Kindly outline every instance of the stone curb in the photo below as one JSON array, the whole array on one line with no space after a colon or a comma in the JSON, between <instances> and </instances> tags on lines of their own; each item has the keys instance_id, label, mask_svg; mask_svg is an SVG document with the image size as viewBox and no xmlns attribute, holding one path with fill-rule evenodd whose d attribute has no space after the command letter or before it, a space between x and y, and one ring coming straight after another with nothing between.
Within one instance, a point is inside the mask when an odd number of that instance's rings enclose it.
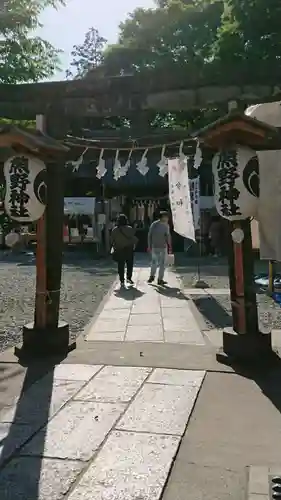
<instances>
[{"instance_id":1,"label":"stone curb","mask_svg":"<svg viewBox=\"0 0 281 500\"><path fill-rule=\"evenodd\" d=\"M281 465L279 466L273 466L269 467L263 466L250 466L249 469L248 497L248 500L271 500L270 488L271 476L281 476Z\"/></svg>"}]
</instances>

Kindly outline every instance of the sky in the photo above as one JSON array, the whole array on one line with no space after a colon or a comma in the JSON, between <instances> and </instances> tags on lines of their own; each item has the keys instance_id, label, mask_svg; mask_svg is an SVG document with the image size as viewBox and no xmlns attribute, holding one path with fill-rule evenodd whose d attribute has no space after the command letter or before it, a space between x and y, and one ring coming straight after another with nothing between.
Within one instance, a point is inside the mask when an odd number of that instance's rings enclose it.
<instances>
[{"instance_id":1,"label":"sky","mask_svg":"<svg viewBox=\"0 0 281 500\"><path fill-rule=\"evenodd\" d=\"M38 32L39 35L50 42L57 48L63 50L61 57L61 61L64 71L56 74L52 79L59 80L64 78L64 72L67 68L71 60L70 53L74 45L83 43L85 34L91 26L95 27L100 33L100 35L107 39L109 44L117 41L119 24L126 19L128 13L132 12L137 7L149 8L155 6L153 0L67 0L67 6L61 8L57 11L53 9L46 9L40 19L43 26Z\"/></svg>"}]
</instances>

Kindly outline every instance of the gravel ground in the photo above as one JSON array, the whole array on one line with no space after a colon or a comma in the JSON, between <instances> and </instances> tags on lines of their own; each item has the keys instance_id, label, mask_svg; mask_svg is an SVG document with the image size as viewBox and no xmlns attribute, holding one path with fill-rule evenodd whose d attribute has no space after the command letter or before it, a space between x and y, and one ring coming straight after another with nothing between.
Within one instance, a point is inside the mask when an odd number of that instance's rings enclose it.
<instances>
[{"instance_id":1,"label":"gravel ground","mask_svg":"<svg viewBox=\"0 0 281 500\"><path fill-rule=\"evenodd\" d=\"M63 268L60 317L69 323L72 340L76 338L93 316L105 294L112 285L116 277L115 265L111 262L94 261L84 256L70 255L66 256ZM35 280L35 267L34 260L29 256L4 256L0 254L0 351L17 344L21 339L21 330L23 325L33 320L34 312ZM194 296L193 300L198 310L201 328L205 330L220 328L231 325L231 307L229 298L226 291L226 295L215 295L209 298L205 296ZM205 280L212 288L229 289L227 264L224 260L208 259L202 259L200 266L201 279ZM268 312L271 318L273 328L281 329L281 308L276 304L266 294L257 294L260 321L262 325L267 322ZM176 271L181 275L185 288L191 288L197 276L197 261L192 259L178 259ZM266 263L257 263L256 273L266 271Z\"/></svg>"},{"instance_id":2,"label":"gravel ground","mask_svg":"<svg viewBox=\"0 0 281 500\"><path fill-rule=\"evenodd\" d=\"M230 299L228 295L213 295L212 297L200 296L193 297L193 301L200 315L199 323L202 330L221 329L225 327L232 326L231 307ZM257 294L257 298L259 318L259 322L261 331L265 331L269 326L274 329L281 329L281 308L277 304L273 302L271 298L266 295Z\"/></svg>"},{"instance_id":3,"label":"gravel ground","mask_svg":"<svg viewBox=\"0 0 281 500\"><path fill-rule=\"evenodd\" d=\"M112 285L116 277L116 272L111 262L93 261L86 258L80 259L69 255L63 267L60 317L69 323L72 340L76 338L91 319L104 296ZM36 277L34 260L29 257L23 256L21 257L0 257L0 351L16 344L21 341L21 329L24 324L33 320L34 312L35 282Z\"/></svg>"},{"instance_id":4,"label":"gravel ground","mask_svg":"<svg viewBox=\"0 0 281 500\"><path fill-rule=\"evenodd\" d=\"M210 258L200 258L198 267L198 260L195 258L190 259L180 256L176 258L176 270L181 275L185 288L191 288L198 276L198 271L200 271L200 278L207 282L211 288L229 288L228 269L228 265L226 259L222 258L223 259L208 257ZM268 269L268 265L266 261L256 261L255 266L255 274L266 273Z\"/></svg>"},{"instance_id":5,"label":"gravel ground","mask_svg":"<svg viewBox=\"0 0 281 500\"><path fill-rule=\"evenodd\" d=\"M200 296L194 296L193 301L199 312L199 321L201 329L208 330L218 328L222 328L232 325L230 300L227 291L225 295L213 295L212 297ZM200 277L212 288L223 289L229 289L228 270L226 260L222 259L209 259L201 259L200 266ZM277 304L266 294L258 290L257 297L260 327L262 329L268 328L270 322L272 329L281 329L281 307ZM188 261L183 259L177 263L177 271L181 277L185 288L191 288L198 276L198 270L196 261L192 259ZM255 274L267 272L267 262L256 261L255 266Z\"/></svg>"}]
</instances>

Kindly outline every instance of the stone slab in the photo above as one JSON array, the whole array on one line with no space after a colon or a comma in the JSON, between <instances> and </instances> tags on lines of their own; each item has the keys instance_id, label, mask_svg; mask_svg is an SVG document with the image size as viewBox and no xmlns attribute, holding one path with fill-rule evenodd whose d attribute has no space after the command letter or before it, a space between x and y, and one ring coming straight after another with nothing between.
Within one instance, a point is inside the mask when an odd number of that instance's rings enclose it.
<instances>
[{"instance_id":1,"label":"stone slab","mask_svg":"<svg viewBox=\"0 0 281 500\"><path fill-rule=\"evenodd\" d=\"M128 327L133 326L148 326L152 327L160 325L161 327L162 323L162 319L160 314L152 314L146 313L148 314L137 314L131 315L129 320Z\"/></svg>"},{"instance_id":2,"label":"stone slab","mask_svg":"<svg viewBox=\"0 0 281 500\"><path fill-rule=\"evenodd\" d=\"M106 332L125 331L127 324L128 320L125 318L116 318L115 320L113 316L112 318L107 320L101 319L97 319L92 328L91 327L91 332L99 332L97 333Z\"/></svg>"},{"instance_id":3,"label":"stone slab","mask_svg":"<svg viewBox=\"0 0 281 500\"><path fill-rule=\"evenodd\" d=\"M275 347L280 348L281 346L281 330L279 329L273 329L272 332L272 345Z\"/></svg>"},{"instance_id":4,"label":"stone slab","mask_svg":"<svg viewBox=\"0 0 281 500\"><path fill-rule=\"evenodd\" d=\"M144 268L137 268L135 280L138 285L138 291L131 289L121 292L117 290L113 292L99 316L88 333L86 340L101 342L105 341L114 342L137 342L174 343L204 345L204 341L190 305L190 300L182 292L180 286L180 280L172 270L167 270L166 276L169 283L169 287L161 289L147 284L148 269Z\"/></svg>"},{"instance_id":5,"label":"stone slab","mask_svg":"<svg viewBox=\"0 0 281 500\"><path fill-rule=\"evenodd\" d=\"M167 268L165 273L165 277L164 279L168 282L168 286L173 287L180 287L181 285L181 280L179 276L175 272L172 268Z\"/></svg>"},{"instance_id":6,"label":"stone slab","mask_svg":"<svg viewBox=\"0 0 281 500\"><path fill-rule=\"evenodd\" d=\"M150 290L143 290L143 295L134 300L132 304L132 308L133 307L137 306L135 305L142 306L140 305L144 306L144 305L148 307L153 306L158 307L156 306L160 306L160 301L159 297L156 293L156 292L152 294L148 291Z\"/></svg>"},{"instance_id":7,"label":"stone slab","mask_svg":"<svg viewBox=\"0 0 281 500\"><path fill-rule=\"evenodd\" d=\"M259 495L265 495L269 496L269 468L262 466L249 466L249 482L248 491L250 496L254 494Z\"/></svg>"},{"instance_id":8,"label":"stone slab","mask_svg":"<svg viewBox=\"0 0 281 500\"><path fill-rule=\"evenodd\" d=\"M249 467L249 465L265 465L269 467L277 464L281 464L279 443L281 439L281 425L280 412L277 406L280 396L280 374L279 369L261 372L256 380L238 374L212 371L208 371L197 400L195 410L181 445L179 456L184 457L189 462L203 465L223 468L227 465L232 470ZM237 411L238 408L243 408L242 412Z\"/></svg>"},{"instance_id":9,"label":"stone slab","mask_svg":"<svg viewBox=\"0 0 281 500\"><path fill-rule=\"evenodd\" d=\"M147 381L149 383L161 384L166 385L178 385L182 386L189 385L200 387L203 381L205 375L205 371L181 370L161 368L156 368L149 377Z\"/></svg>"},{"instance_id":10,"label":"stone slab","mask_svg":"<svg viewBox=\"0 0 281 500\"><path fill-rule=\"evenodd\" d=\"M126 309L130 309L132 304L131 305L131 301L122 299L123 298L110 297L108 301L106 303L104 307L104 310L113 311L111 310Z\"/></svg>"},{"instance_id":11,"label":"stone slab","mask_svg":"<svg viewBox=\"0 0 281 500\"><path fill-rule=\"evenodd\" d=\"M123 331L100 332L97 332L93 330L92 329L86 339L86 341L92 342L90 341L112 341L119 342L124 341L125 337L125 330Z\"/></svg>"},{"instance_id":12,"label":"stone slab","mask_svg":"<svg viewBox=\"0 0 281 500\"><path fill-rule=\"evenodd\" d=\"M34 431L46 423L48 419L52 417L65 403L75 395L84 384L84 381L76 381L54 380L50 374L37 382L18 399L17 403L7 410L3 410L0 414L0 422L4 423L27 424L33 427Z\"/></svg>"},{"instance_id":13,"label":"stone slab","mask_svg":"<svg viewBox=\"0 0 281 500\"><path fill-rule=\"evenodd\" d=\"M125 319L128 321L130 314L130 308L122 308L124 309L105 310L105 309L98 315L99 320Z\"/></svg>"},{"instance_id":14,"label":"stone slab","mask_svg":"<svg viewBox=\"0 0 281 500\"><path fill-rule=\"evenodd\" d=\"M71 401L51 420L45 429L37 434L22 450L22 455L30 455L43 456L49 458L54 458L78 460L88 460L92 457L125 409L125 404L98 403Z\"/></svg>"},{"instance_id":15,"label":"stone slab","mask_svg":"<svg viewBox=\"0 0 281 500\"><path fill-rule=\"evenodd\" d=\"M169 331L165 330L164 333L164 338L166 343L187 344L201 345L205 345L205 343L202 335L199 329L198 328L194 328L194 329L178 331Z\"/></svg>"},{"instance_id":16,"label":"stone slab","mask_svg":"<svg viewBox=\"0 0 281 500\"><path fill-rule=\"evenodd\" d=\"M273 476L277 475L275 476L281 476L281 467L280 462L278 465L274 465L274 466L271 465L268 470L269 475Z\"/></svg>"},{"instance_id":17,"label":"stone slab","mask_svg":"<svg viewBox=\"0 0 281 500\"><path fill-rule=\"evenodd\" d=\"M75 399L86 401L115 402L129 402L141 386L152 370L151 368L133 367L116 367L108 366L103 368L99 374L82 389L77 395Z\"/></svg>"},{"instance_id":18,"label":"stone slab","mask_svg":"<svg viewBox=\"0 0 281 500\"><path fill-rule=\"evenodd\" d=\"M218 348L223 346L223 329L213 329L209 330L204 330L204 334L207 340L214 346Z\"/></svg>"},{"instance_id":19,"label":"stone slab","mask_svg":"<svg viewBox=\"0 0 281 500\"><path fill-rule=\"evenodd\" d=\"M270 500L270 499L269 495L263 495L255 494L251 494L249 495L247 500Z\"/></svg>"},{"instance_id":20,"label":"stone slab","mask_svg":"<svg viewBox=\"0 0 281 500\"><path fill-rule=\"evenodd\" d=\"M84 475L78 485L70 495L68 500L159 500L174 457L178 447L179 437L118 432L113 432L96 459Z\"/></svg>"},{"instance_id":21,"label":"stone slab","mask_svg":"<svg viewBox=\"0 0 281 500\"><path fill-rule=\"evenodd\" d=\"M131 342L164 342L164 337L162 325L152 326L128 326L125 338L126 341Z\"/></svg>"},{"instance_id":22,"label":"stone slab","mask_svg":"<svg viewBox=\"0 0 281 500\"><path fill-rule=\"evenodd\" d=\"M199 328L197 323L195 320L193 315L190 315L190 317L187 321L185 317L163 317L163 324L164 330L173 331L188 331L196 329L199 331Z\"/></svg>"},{"instance_id":23,"label":"stone slab","mask_svg":"<svg viewBox=\"0 0 281 500\"><path fill-rule=\"evenodd\" d=\"M185 459L180 460L178 455L169 478L162 500L247 500L247 477L244 468L232 470L225 467L214 467L198 465L190 462L187 452ZM263 498L254 500L265 500Z\"/></svg>"},{"instance_id":24,"label":"stone slab","mask_svg":"<svg viewBox=\"0 0 281 500\"><path fill-rule=\"evenodd\" d=\"M0 466L5 461L30 438L33 433L33 428L27 425L5 424L0 424Z\"/></svg>"},{"instance_id":25,"label":"stone slab","mask_svg":"<svg viewBox=\"0 0 281 500\"><path fill-rule=\"evenodd\" d=\"M184 432L188 420L195 402L199 388L195 386L177 386L152 384L146 383L139 393L117 425L118 429L130 431L176 435L181 436Z\"/></svg>"},{"instance_id":26,"label":"stone slab","mask_svg":"<svg viewBox=\"0 0 281 500\"><path fill-rule=\"evenodd\" d=\"M180 299L169 297L165 297L164 300L161 296L161 303L162 307L167 308L186 308L188 303L188 299Z\"/></svg>"},{"instance_id":27,"label":"stone slab","mask_svg":"<svg viewBox=\"0 0 281 500\"><path fill-rule=\"evenodd\" d=\"M56 366L54 372L54 379L59 380L66 380L70 381L74 380L81 381L89 381L102 367L102 365L69 364L65 363Z\"/></svg>"},{"instance_id":28,"label":"stone slab","mask_svg":"<svg viewBox=\"0 0 281 500\"><path fill-rule=\"evenodd\" d=\"M135 304L134 302L131 310L131 314L159 314L161 313L160 302L158 303L153 303L155 302L149 303L140 303L140 305L137 301Z\"/></svg>"},{"instance_id":29,"label":"stone slab","mask_svg":"<svg viewBox=\"0 0 281 500\"><path fill-rule=\"evenodd\" d=\"M145 310L145 314L160 314L161 312L161 306L159 301L155 301L146 299L147 300L138 301L135 306L135 304L132 305L131 314L142 314Z\"/></svg>"},{"instance_id":30,"label":"stone slab","mask_svg":"<svg viewBox=\"0 0 281 500\"><path fill-rule=\"evenodd\" d=\"M164 319L167 319L171 321L176 320L177 318L181 321L185 321L186 323L190 321L194 322L194 316L190 308L189 304L187 304L185 308L175 308L175 309L167 307L162 307L162 315Z\"/></svg>"},{"instance_id":31,"label":"stone slab","mask_svg":"<svg viewBox=\"0 0 281 500\"><path fill-rule=\"evenodd\" d=\"M0 492L0 496L1 500L59 500L65 499L65 495L69 490L84 466L83 462L76 461L68 461L45 459L30 457L20 457L13 460L1 471Z\"/></svg>"}]
</instances>

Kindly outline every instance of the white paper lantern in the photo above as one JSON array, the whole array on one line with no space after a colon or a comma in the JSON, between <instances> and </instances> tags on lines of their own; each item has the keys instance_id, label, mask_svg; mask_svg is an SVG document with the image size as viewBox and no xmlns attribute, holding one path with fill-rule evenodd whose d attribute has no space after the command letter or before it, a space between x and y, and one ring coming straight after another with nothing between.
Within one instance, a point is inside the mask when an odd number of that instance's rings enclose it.
<instances>
[{"instance_id":1,"label":"white paper lantern","mask_svg":"<svg viewBox=\"0 0 281 500\"><path fill-rule=\"evenodd\" d=\"M244 238L244 232L241 228L237 228L232 231L231 235L233 242L238 243L236 244L241 244L243 242Z\"/></svg>"},{"instance_id":2,"label":"white paper lantern","mask_svg":"<svg viewBox=\"0 0 281 500\"><path fill-rule=\"evenodd\" d=\"M281 149L278 150L258 151L259 167L260 191L258 208L258 212L255 218L258 223L258 228L260 255L261 259L281 261L281 227L280 223L281 203ZM259 104L249 107L246 111L246 115L266 123L272 126L281 127L281 101Z\"/></svg>"},{"instance_id":3,"label":"white paper lantern","mask_svg":"<svg viewBox=\"0 0 281 500\"><path fill-rule=\"evenodd\" d=\"M37 158L25 155L17 155L7 160L4 164L4 173L6 184L6 190L4 203L6 212L11 219L21 222L29 222L38 220L44 213L46 202L46 168L44 162Z\"/></svg>"},{"instance_id":4,"label":"white paper lantern","mask_svg":"<svg viewBox=\"0 0 281 500\"><path fill-rule=\"evenodd\" d=\"M222 151L215 155L212 165L214 181L214 193L216 209L221 216L229 220L239 220L257 216L259 197L259 162L256 152L249 148L237 146L237 148L232 150Z\"/></svg>"}]
</instances>

